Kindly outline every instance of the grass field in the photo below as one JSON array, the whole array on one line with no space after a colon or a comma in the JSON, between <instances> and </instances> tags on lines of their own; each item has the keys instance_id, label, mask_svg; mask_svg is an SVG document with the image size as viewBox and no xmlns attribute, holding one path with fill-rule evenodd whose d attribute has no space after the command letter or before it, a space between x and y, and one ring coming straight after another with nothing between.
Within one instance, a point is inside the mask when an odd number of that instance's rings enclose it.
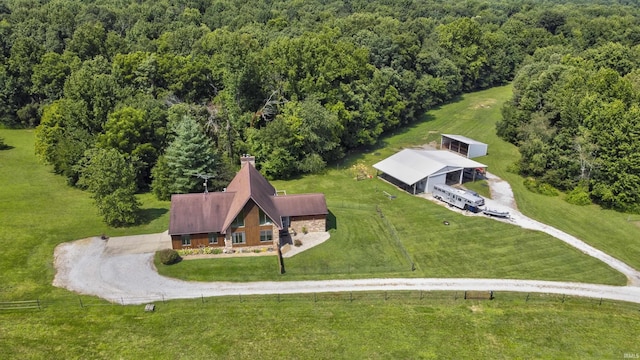
<instances>
[{"instance_id":1,"label":"grass field","mask_svg":"<svg viewBox=\"0 0 640 360\"><path fill-rule=\"evenodd\" d=\"M527 294L498 293L494 301L462 300L462 293L433 293L400 292L396 293L357 293L235 297L183 300L159 303L154 313L145 313L142 306L107 305L87 298L80 308L78 298L68 297L46 305L44 310L27 313L0 314L0 351L5 359L77 358L88 359L409 359L537 359L541 358L616 359L640 352L637 335L640 331L640 315L636 307L592 300L533 295L527 300Z\"/></svg>"},{"instance_id":2,"label":"grass field","mask_svg":"<svg viewBox=\"0 0 640 360\"><path fill-rule=\"evenodd\" d=\"M159 304L156 313L144 313L141 306L115 306L90 297L79 297L50 285L54 274L52 253L58 243L104 233L113 236L165 231L168 223L168 204L142 194L145 223L133 228L115 229L104 226L87 194L67 186L64 181L34 159L32 130L0 130L0 135L12 149L0 151L0 300L41 299L46 306L40 311L0 312L0 352L3 358L151 358L155 359L204 358L543 358L622 358L625 353L639 353L640 314L636 306L609 302L601 306L588 299L523 301L524 294L507 294L489 302L451 300L451 293L425 295L427 300L393 293L387 301L381 295L347 294L322 295L318 303L300 295L277 299L273 297L225 298L176 301ZM624 284L624 277L610 268L548 236L482 218L469 218L401 192L378 179L355 181L346 169L358 160L370 165L400 149L436 140L440 132L459 133L488 143L490 155L478 160L512 183L521 210L534 218L553 224L638 267L640 228L628 221L628 215L566 204L561 198L540 197L525 190L518 175L506 173L506 167L518 157L516 149L494 137L493 124L499 115L499 105L512 90L508 86L467 95L459 101L428 113L426 120L386 138L379 147L355 154L323 173L273 185L290 193L324 191L335 220L330 241L286 261L287 275L277 275L274 258L260 258L181 262L179 266L161 269L176 276L204 280L276 280L357 277L508 277ZM375 210L376 204L398 232L401 245L390 238L388 229ZM412 272L401 248L405 248L417 268ZM383 191L398 196L389 201Z\"/></svg>"},{"instance_id":3,"label":"grass field","mask_svg":"<svg viewBox=\"0 0 640 360\"><path fill-rule=\"evenodd\" d=\"M389 264L386 276L422 277L460 277L527 278L618 284L627 282L623 276L596 260L543 233L530 231L484 218L467 218L420 198L413 197L377 179L355 181L348 169L355 162L363 162L369 166L407 146L416 146L439 140L439 133L456 133L466 135L488 143L490 155L482 158L493 173L494 167L488 160L498 158L497 164L510 164L518 158L517 149L493 136L500 105L511 91L509 86L466 95L462 100L427 114L427 119L385 139L379 147L355 154L321 174L284 182L274 181L274 186L290 193L325 192L329 208L336 213L338 228L331 231L331 241L286 261L287 273L284 277L274 273L275 263L272 259L227 259L187 261L170 267L156 264L161 274L187 279L204 281L214 279L231 281L322 278L329 274L333 277L378 277L384 275L384 267L368 268L371 263ZM416 271L410 272L398 256L387 261L388 251L371 251L372 244L389 244L379 239L387 236L383 228L369 222L377 205L396 228L402 245L416 264ZM343 211L343 207L369 209L371 215L349 210ZM495 173L502 175L506 167L495 165ZM382 191L396 195L395 200L389 200ZM543 197L545 201L562 200ZM443 226L444 219L452 225ZM482 193L481 184L477 184L478 190Z\"/></svg>"}]
</instances>

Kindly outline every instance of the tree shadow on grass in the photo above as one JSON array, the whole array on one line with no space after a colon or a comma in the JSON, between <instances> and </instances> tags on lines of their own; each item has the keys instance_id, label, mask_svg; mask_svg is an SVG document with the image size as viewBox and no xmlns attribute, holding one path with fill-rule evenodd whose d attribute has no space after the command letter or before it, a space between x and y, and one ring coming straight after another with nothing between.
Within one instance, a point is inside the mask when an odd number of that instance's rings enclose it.
<instances>
[{"instance_id":1,"label":"tree shadow on grass","mask_svg":"<svg viewBox=\"0 0 640 360\"><path fill-rule=\"evenodd\" d=\"M146 209L141 209L139 215L140 213L140 220L138 224L139 225L146 225L150 223L154 220L159 218L169 211L165 208L148 208Z\"/></svg>"},{"instance_id":2,"label":"tree shadow on grass","mask_svg":"<svg viewBox=\"0 0 640 360\"><path fill-rule=\"evenodd\" d=\"M327 231L333 229L337 230L337 220L334 214L329 210L329 212L326 218L326 223Z\"/></svg>"}]
</instances>

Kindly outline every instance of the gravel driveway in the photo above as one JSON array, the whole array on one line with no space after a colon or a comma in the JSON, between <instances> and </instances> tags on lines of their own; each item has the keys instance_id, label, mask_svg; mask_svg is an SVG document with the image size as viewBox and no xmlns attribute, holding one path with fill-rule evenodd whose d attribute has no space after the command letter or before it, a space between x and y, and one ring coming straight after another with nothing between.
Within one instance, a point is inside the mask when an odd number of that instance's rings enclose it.
<instances>
[{"instance_id":1,"label":"gravel driveway","mask_svg":"<svg viewBox=\"0 0 640 360\"><path fill-rule=\"evenodd\" d=\"M56 272L53 285L83 294L92 295L123 304L139 304L157 300L234 295L304 293L349 291L420 290L430 291L443 290L457 291L482 290L548 293L616 300L640 303L640 272L624 263L564 232L526 217L516 209L510 186L504 181L488 173L493 200L487 198L487 206L493 209L509 211L512 215L511 220L503 220L525 228L543 231L606 263L627 276L629 286L616 286L563 282L527 280L492 279L369 279L306 281L258 282L241 283L227 282L190 282L159 276L153 264L154 250L164 247L170 247L166 233L145 235L144 245L129 246L137 242L132 237L116 238L105 241L97 237L60 244L54 252ZM123 246L115 247L108 242L119 242Z\"/></svg>"}]
</instances>

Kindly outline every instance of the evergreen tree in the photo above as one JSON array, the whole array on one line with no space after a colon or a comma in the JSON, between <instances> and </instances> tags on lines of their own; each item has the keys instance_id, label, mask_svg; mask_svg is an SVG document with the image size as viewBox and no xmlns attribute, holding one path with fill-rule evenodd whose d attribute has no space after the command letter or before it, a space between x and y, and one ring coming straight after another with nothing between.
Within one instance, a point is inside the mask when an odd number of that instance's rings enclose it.
<instances>
[{"instance_id":1,"label":"evergreen tree","mask_svg":"<svg viewBox=\"0 0 640 360\"><path fill-rule=\"evenodd\" d=\"M153 181L152 188L155 195L160 199L169 199L171 194L203 191L203 180L198 175L206 175L217 178L225 173L223 164L214 150L212 142L205 134L201 127L193 117L185 116L176 129L176 137L168 146L165 153L158 161L152 172Z\"/></svg>"}]
</instances>

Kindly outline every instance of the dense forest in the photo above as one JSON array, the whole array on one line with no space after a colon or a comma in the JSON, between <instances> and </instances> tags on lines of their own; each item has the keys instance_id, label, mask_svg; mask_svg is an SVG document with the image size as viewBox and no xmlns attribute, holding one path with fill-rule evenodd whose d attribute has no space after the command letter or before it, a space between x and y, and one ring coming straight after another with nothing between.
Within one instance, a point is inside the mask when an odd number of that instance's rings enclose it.
<instances>
[{"instance_id":1,"label":"dense forest","mask_svg":"<svg viewBox=\"0 0 640 360\"><path fill-rule=\"evenodd\" d=\"M202 191L202 180L193 175L206 174L213 189L225 186L241 153L252 153L265 176L279 179L320 170L352 149L374 145L383 133L419 120L425 111L466 92L514 81L514 99L503 108L504 118L497 128L499 135L518 146L523 154L517 170L540 181L620 210L640 211L640 69L640 8L637 1L573 1L511 0L485 1L249 0L4 0L0 5L0 126L36 128L36 154L73 185L90 190L108 222L117 225L135 222L135 192L152 190L162 200L174 193Z\"/></svg>"}]
</instances>

